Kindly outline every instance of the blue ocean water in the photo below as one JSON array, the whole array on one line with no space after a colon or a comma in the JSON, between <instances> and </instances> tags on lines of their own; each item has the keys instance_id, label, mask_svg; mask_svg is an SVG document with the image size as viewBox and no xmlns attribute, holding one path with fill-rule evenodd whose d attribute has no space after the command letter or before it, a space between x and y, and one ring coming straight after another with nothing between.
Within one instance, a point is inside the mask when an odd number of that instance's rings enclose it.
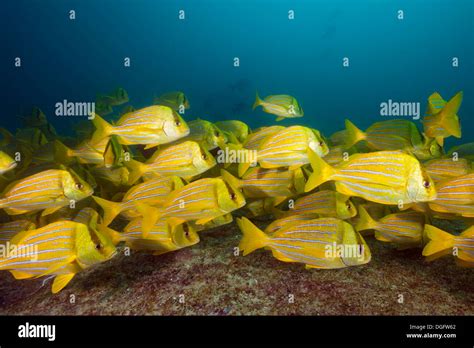
<instances>
[{"instance_id":1,"label":"blue ocean water","mask_svg":"<svg viewBox=\"0 0 474 348\"><path fill-rule=\"evenodd\" d=\"M18 116L37 104L51 119L60 133L68 133L77 118L54 117L55 104L65 99L69 101L94 101L96 94L108 92L119 86L127 89L132 106L139 107L151 104L153 96L172 90L183 90L192 104L183 117L188 120L199 117L213 121L239 118L253 127L274 124L275 117L251 108L257 90L262 97L271 94L289 94L296 97L305 111L305 118L282 121L282 125L309 124L327 135L344 127L344 119L349 118L362 129L381 119L379 104L388 100L421 103L421 113L425 110L427 97L436 90L446 99L463 89L464 99L459 114L463 130L463 140L449 139L448 144L473 141L474 89L474 2L470 0L362 0L358 1L340 0L153 0L4 0L1 5L0 20L3 36L1 54L2 119L4 126L14 129L21 126ZM14 67L14 57L21 57L22 67ZM131 67L124 67L124 57L130 57ZM452 67L453 56L459 59L459 67ZM180 9L185 11L185 20L178 19ZM343 57L349 58L349 67L343 67ZM239 57L240 67L234 67L234 57ZM75 20L69 18L69 10L75 10ZM294 11L294 20L288 18L290 10ZM403 11L404 19L398 19L399 10Z\"/></svg>"}]
</instances>

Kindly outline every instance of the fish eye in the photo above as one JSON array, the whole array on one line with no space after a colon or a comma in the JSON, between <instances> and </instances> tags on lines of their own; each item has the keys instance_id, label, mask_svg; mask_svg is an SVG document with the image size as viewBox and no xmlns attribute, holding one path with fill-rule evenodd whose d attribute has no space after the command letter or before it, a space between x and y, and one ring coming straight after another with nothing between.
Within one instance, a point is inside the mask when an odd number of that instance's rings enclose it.
<instances>
[{"instance_id":1,"label":"fish eye","mask_svg":"<svg viewBox=\"0 0 474 348\"><path fill-rule=\"evenodd\" d=\"M218 137L220 136L219 130L218 132L216 129L215 134L215 136Z\"/></svg>"},{"instance_id":2,"label":"fish eye","mask_svg":"<svg viewBox=\"0 0 474 348\"><path fill-rule=\"evenodd\" d=\"M323 141L320 141L319 144L321 147L325 144L324 143Z\"/></svg>"},{"instance_id":3,"label":"fish eye","mask_svg":"<svg viewBox=\"0 0 474 348\"><path fill-rule=\"evenodd\" d=\"M430 181L426 180L424 180L423 183L423 187L428 188L432 185L431 184Z\"/></svg>"},{"instance_id":4,"label":"fish eye","mask_svg":"<svg viewBox=\"0 0 474 348\"><path fill-rule=\"evenodd\" d=\"M177 119L175 120L175 124L178 128L181 124L181 123L179 119Z\"/></svg>"},{"instance_id":5,"label":"fish eye","mask_svg":"<svg viewBox=\"0 0 474 348\"><path fill-rule=\"evenodd\" d=\"M84 188L84 185L80 183L76 183L75 185L76 189L80 190Z\"/></svg>"},{"instance_id":6,"label":"fish eye","mask_svg":"<svg viewBox=\"0 0 474 348\"><path fill-rule=\"evenodd\" d=\"M236 198L236 194L233 192L230 193L230 198L233 200L237 199Z\"/></svg>"},{"instance_id":7,"label":"fish eye","mask_svg":"<svg viewBox=\"0 0 474 348\"><path fill-rule=\"evenodd\" d=\"M350 203L346 203L346 206L349 211L351 208L351 204Z\"/></svg>"},{"instance_id":8,"label":"fish eye","mask_svg":"<svg viewBox=\"0 0 474 348\"><path fill-rule=\"evenodd\" d=\"M96 247L95 245L96 250L100 250L102 247L103 246L99 243L100 244L96 244Z\"/></svg>"},{"instance_id":9,"label":"fish eye","mask_svg":"<svg viewBox=\"0 0 474 348\"><path fill-rule=\"evenodd\" d=\"M207 156L204 152L201 157L202 157L203 160L206 160L207 158Z\"/></svg>"}]
</instances>

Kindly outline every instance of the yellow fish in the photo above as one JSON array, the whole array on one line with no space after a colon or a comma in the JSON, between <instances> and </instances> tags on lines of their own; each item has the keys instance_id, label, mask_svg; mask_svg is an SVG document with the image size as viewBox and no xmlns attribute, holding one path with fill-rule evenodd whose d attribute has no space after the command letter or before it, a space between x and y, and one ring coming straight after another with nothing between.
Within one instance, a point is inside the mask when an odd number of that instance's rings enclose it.
<instances>
[{"instance_id":1,"label":"yellow fish","mask_svg":"<svg viewBox=\"0 0 474 348\"><path fill-rule=\"evenodd\" d=\"M109 95L100 95L97 97L97 101L99 104L113 106L117 106L125 103L129 101L129 97L128 94L125 89L119 87L115 90Z\"/></svg>"},{"instance_id":2,"label":"yellow fish","mask_svg":"<svg viewBox=\"0 0 474 348\"><path fill-rule=\"evenodd\" d=\"M108 225L114 220L117 215L122 214L127 218L133 218L141 215L137 212L134 205L138 202L145 203L149 205L157 205L164 204L168 198L169 194L183 186L182 180L175 176L171 177L165 177L152 179L131 187L125 194L121 202L112 202L99 197L94 196L92 197L102 208L104 212L103 223L104 225Z\"/></svg>"},{"instance_id":3,"label":"yellow fish","mask_svg":"<svg viewBox=\"0 0 474 348\"><path fill-rule=\"evenodd\" d=\"M468 143L453 147L448 151L446 156L449 157L453 158L454 154L455 155L459 158L464 158L470 161L474 161L474 142L470 142L472 143Z\"/></svg>"},{"instance_id":4,"label":"yellow fish","mask_svg":"<svg viewBox=\"0 0 474 348\"><path fill-rule=\"evenodd\" d=\"M424 215L413 211L391 214L385 216L376 222L361 205L359 208L359 213L360 217L355 227L358 232L371 229L375 231L375 238L378 240L395 244L403 248L414 247L419 247L423 246L423 233L425 220Z\"/></svg>"},{"instance_id":5,"label":"yellow fish","mask_svg":"<svg viewBox=\"0 0 474 348\"><path fill-rule=\"evenodd\" d=\"M264 112L271 114L278 116L277 117L276 121L280 121L286 118L295 118L302 117L304 114L303 110L295 98L291 96L287 95L272 95L268 96L262 100L256 92L256 99L253 105L253 111L257 106L262 106Z\"/></svg>"},{"instance_id":6,"label":"yellow fish","mask_svg":"<svg viewBox=\"0 0 474 348\"><path fill-rule=\"evenodd\" d=\"M301 168L291 171L283 168L265 169L259 167L255 167L248 170L242 179L238 179L228 172L222 169L221 172L222 178L236 188L242 189L245 197L254 198L277 197L288 197L304 191L305 180Z\"/></svg>"},{"instance_id":7,"label":"yellow fish","mask_svg":"<svg viewBox=\"0 0 474 348\"><path fill-rule=\"evenodd\" d=\"M202 225L207 223L215 218L229 213L245 205L245 199L241 192L228 184L221 178L208 178L200 179L174 191L168 196L160 208L154 208L147 205L136 204L143 217L143 231L145 238L154 224L160 219L164 219L173 227L182 223L195 220L197 224Z\"/></svg>"},{"instance_id":8,"label":"yellow fish","mask_svg":"<svg viewBox=\"0 0 474 348\"><path fill-rule=\"evenodd\" d=\"M186 141L191 140L200 143L204 148L208 150L212 150L218 147L223 147L227 140L224 133L213 123L202 119L199 119L188 122L189 130L189 135L180 141Z\"/></svg>"},{"instance_id":9,"label":"yellow fish","mask_svg":"<svg viewBox=\"0 0 474 348\"><path fill-rule=\"evenodd\" d=\"M431 138L435 138L439 145L443 146L444 142L444 138L451 136L459 138L461 137L461 129L459 119L457 113L460 107L463 97L463 92L461 91L456 94L452 99L447 102L441 97L439 93L434 93L429 97L427 113L422 121L424 128L424 133Z\"/></svg>"},{"instance_id":10,"label":"yellow fish","mask_svg":"<svg viewBox=\"0 0 474 348\"><path fill-rule=\"evenodd\" d=\"M0 259L0 270L9 270L16 279L24 279L49 275L56 275L51 290L56 294L68 284L75 274L86 268L109 259L116 254L115 247L108 236L89 228L83 224L70 221L59 221L41 228L22 232L11 239L10 244L15 246L14 252Z\"/></svg>"},{"instance_id":11,"label":"yellow fish","mask_svg":"<svg viewBox=\"0 0 474 348\"><path fill-rule=\"evenodd\" d=\"M237 120L226 120L224 121L219 121L214 124L220 129L220 130L231 133L235 136L239 143L244 143L246 140L248 136L250 131L248 125L241 121Z\"/></svg>"},{"instance_id":12,"label":"yellow fish","mask_svg":"<svg viewBox=\"0 0 474 348\"><path fill-rule=\"evenodd\" d=\"M157 104L167 106L178 112L182 114L185 110L190 108L190 104L184 93L179 91L169 92L162 95L153 99L153 104Z\"/></svg>"},{"instance_id":13,"label":"yellow fish","mask_svg":"<svg viewBox=\"0 0 474 348\"><path fill-rule=\"evenodd\" d=\"M36 212L44 209L42 216L47 215L71 203L71 201L77 202L91 195L93 191L89 184L72 171L51 169L30 176L12 183L5 189L0 202L0 208L4 208L8 215L14 215L32 212Z\"/></svg>"},{"instance_id":14,"label":"yellow fish","mask_svg":"<svg viewBox=\"0 0 474 348\"><path fill-rule=\"evenodd\" d=\"M68 147L58 140L55 140L55 145L57 153L56 158L61 163L70 163L70 158L74 157L78 159L79 163L86 164L91 164L104 165L104 152L109 140L108 138L104 138L97 143L92 143L89 141L85 141L79 145L74 150Z\"/></svg>"},{"instance_id":15,"label":"yellow fish","mask_svg":"<svg viewBox=\"0 0 474 348\"><path fill-rule=\"evenodd\" d=\"M291 170L298 168L305 164L309 163L308 153L308 149L312 150L320 156L326 155L329 151L326 144L318 131L302 126L291 126L269 136L262 142L257 152L257 160L262 168L270 168L287 167ZM239 177L243 175L252 164L248 162L243 162L239 164Z\"/></svg>"},{"instance_id":16,"label":"yellow fish","mask_svg":"<svg viewBox=\"0 0 474 348\"><path fill-rule=\"evenodd\" d=\"M155 177L170 176L175 175L184 178L190 178L205 172L216 165L216 161L210 152L198 143L194 141L187 141L177 144L172 144L156 151L151 158L144 163L133 160L123 162L131 170L129 184L133 184L142 176L146 174L151 174Z\"/></svg>"},{"instance_id":17,"label":"yellow fish","mask_svg":"<svg viewBox=\"0 0 474 348\"><path fill-rule=\"evenodd\" d=\"M227 213L229 214L222 215L215 218L208 222L203 225L199 225L197 224L193 221L189 222L190 227L191 227L197 232L198 232L211 229L227 224L231 223L233 221L233 217L231 213Z\"/></svg>"},{"instance_id":18,"label":"yellow fish","mask_svg":"<svg viewBox=\"0 0 474 348\"><path fill-rule=\"evenodd\" d=\"M249 199L247 203L244 208L248 215L252 217L257 217L262 216L267 214L271 214L275 213L275 206L281 203L281 197L266 197L268 198Z\"/></svg>"},{"instance_id":19,"label":"yellow fish","mask_svg":"<svg viewBox=\"0 0 474 348\"><path fill-rule=\"evenodd\" d=\"M287 214L308 215L312 215L314 218L319 217L336 217L340 219L348 219L356 215L357 211L350 199L350 197L334 191L328 190L323 190L302 197L297 199L287 213Z\"/></svg>"},{"instance_id":20,"label":"yellow fish","mask_svg":"<svg viewBox=\"0 0 474 348\"><path fill-rule=\"evenodd\" d=\"M300 262L306 264L306 268L332 269L365 264L371 260L371 253L362 236L355 232L351 225L341 220L334 218L326 218L298 221L284 225L275 232L269 235L259 229L246 218L237 219L238 226L244 235L238 247L243 251L244 256L257 249L265 247L271 250L274 257L283 262Z\"/></svg>"},{"instance_id":21,"label":"yellow fish","mask_svg":"<svg viewBox=\"0 0 474 348\"><path fill-rule=\"evenodd\" d=\"M129 170L125 167L110 168L103 166L91 168L90 172L95 178L99 180L103 183L105 182L114 186L120 186L127 185L129 180L129 174L130 176Z\"/></svg>"},{"instance_id":22,"label":"yellow fish","mask_svg":"<svg viewBox=\"0 0 474 348\"><path fill-rule=\"evenodd\" d=\"M116 240L124 241L131 249L153 251L153 255L160 255L169 252L174 251L197 244L200 241L199 236L193 228L189 224L185 223L172 228L163 220L158 220L145 239L142 235L142 219L136 218L129 222L125 227L122 233L112 231L113 235Z\"/></svg>"},{"instance_id":23,"label":"yellow fish","mask_svg":"<svg viewBox=\"0 0 474 348\"><path fill-rule=\"evenodd\" d=\"M26 230L31 230L36 228L36 224L28 220L17 220L0 224L0 244L4 244L9 241L17 234Z\"/></svg>"},{"instance_id":24,"label":"yellow fish","mask_svg":"<svg viewBox=\"0 0 474 348\"><path fill-rule=\"evenodd\" d=\"M425 227L425 233L429 241L423 250L422 254L430 261L449 254L455 255L458 259L458 265L469 267L474 267L474 226L472 226L467 229L458 236L453 235L435 227L427 224Z\"/></svg>"},{"instance_id":25,"label":"yellow fish","mask_svg":"<svg viewBox=\"0 0 474 348\"><path fill-rule=\"evenodd\" d=\"M298 223L302 221L314 220L314 217L309 215L290 215L285 217L275 220L271 223L265 228L264 232L271 235L272 234L278 231L285 226L291 224Z\"/></svg>"},{"instance_id":26,"label":"yellow fish","mask_svg":"<svg viewBox=\"0 0 474 348\"><path fill-rule=\"evenodd\" d=\"M310 151L309 155L313 171L306 184L305 191L307 192L330 180L335 181L336 191L349 196L357 196L373 202L384 204L405 204L414 202L433 201L436 197L436 189L433 181L423 169L417 159L407 154L400 152L383 151L363 154L357 154L350 156L348 160L335 167L329 165L315 153Z\"/></svg>"},{"instance_id":27,"label":"yellow fish","mask_svg":"<svg viewBox=\"0 0 474 348\"><path fill-rule=\"evenodd\" d=\"M2 151L0 151L0 175L1 175L13 169L17 166L17 162L6 153Z\"/></svg>"},{"instance_id":28,"label":"yellow fish","mask_svg":"<svg viewBox=\"0 0 474 348\"><path fill-rule=\"evenodd\" d=\"M96 144L104 138L114 134L118 136L120 143L125 145L138 144L146 145L145 149L168 143L184 137L189 134L189 128L185 121L174 111L170 108L165 106L155 105L124 114L115 125L111 125L95 113L92 121L96 127L91 143Z\"/></svg>"},{"instance_id":29,"label":"yellow fish","mask_svg":"<svg viewBox=\"0 0 474 348\"><path fill-rule=\"evenodd\" d=\"M250 150L257 150L260 146L263 141L269 136L278 132L286 128L283 126L270 126L268 127L264 127L256 129L254 132L250 133L243 144L243 147Z\"/></svg>"},{"instance_id":30,"label":"yellow fish","mask_svg":"<svg viewBox=\"0 0 474 348\"><path fill-rule=\"evenodd\" d=\"M438 183L437 188L438 194L435 201L429 202L429 208L437 212L457 214L466 217L474 217L474 173L473 173L458 177Z\"/></svg>"},{"instance_id":31,"label":"yellow fish","mask_svg":"<svg viewBox=\"0 0 474 348\"><path fill-rule=\"evenodd\" d=\"M427 162L423 163L424 168L431 178L436 182L437 182L461 176L468 174L472 171L470 163L466 159L462 158L457 159L456 161L451 158L444 158L442 159L434 159Z\"/></svg>"}]
</instances>

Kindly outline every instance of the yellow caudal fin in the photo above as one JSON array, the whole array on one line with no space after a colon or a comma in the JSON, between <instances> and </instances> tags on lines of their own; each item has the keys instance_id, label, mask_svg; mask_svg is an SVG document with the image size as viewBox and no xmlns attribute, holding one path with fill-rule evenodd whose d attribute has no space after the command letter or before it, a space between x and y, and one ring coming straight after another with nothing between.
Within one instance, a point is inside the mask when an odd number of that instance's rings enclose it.
<instances>
[{"instance_id":1,"label":"yellow caudal fin","mask_svg":"<svg viewBox=\"0 0 474 348\"><path fill-rule=\"evenodd\" d=\"M435 254L440 254L440 256L445 253L449 253L454 245L454 240L455 236L431 225L425 224L424 234L429 241L427 245L423 249L422 255L427 257L431 256Z\"/></svg>"},{"instance_id":2,"label":"yellow caudal fin","mask_svg":"<svg viewBox=\"0 0 474 348\"><path fill-rule=\"evenodd\" d=\"M247 255L257 249L263 248L269 244L270 238L262 231L246 218L244 217L240 219L237 219L237 223L240 229L243 234L243 238L241 240L239 245L239 249L243 251L243 256Z\"/></svg>"},{"instance_id":3,"label":"yellow caudal fin","mask_svg":"<svg viewBox=\"0 0 474 348\"><path fill-rule=\"evenodd\" d=\"M463 96L463 91L459 91L452 99L450 99L444 107L441 114L442 116L441 121L440 119L441 126L453 136L459 138L461 137L461 129L459 119L457 113L459 109L462 102Z\"/></svg>"},{"instance_id":4,"label":"yellow caudal fin","mask_svg":"<svg viewBox=\"0 0 474 348\"><path fill-rule=\"evenodd\" d=\"M465 238L473 238L474 236L474 226L471 226L460 234L460 237Z\"/></svg>"},{"instance_id":5,"label":"yellow caudal fin","mask_svg":"<svg viewBox=\"0 0 474 348\"><path fill-rule=\"evenodd\" d=\"M336 174L336 170L333 168L322 159L313 151L310 148L308 151L308 155L313 172L308 179L305 185L305 192L308 192L319 186L325 182L329 181L334 174Z\"/></svg>"},{"instance_id":6,"label":"yellow caudal fin","mask_svg":"<svg viewBox=\"0 0 474 348\"><path fill-rule=\"evenodd\" d=\"M122 233L116 231L110 228L103 224L99 224L96 228L98 232L99 232L105 235L109 236L112 241L113 244L116 245L125 240L122 234Z\"/></svg>"},{"instance_id":7,"label":"yellow caudal fin","mask_svg":"<svg viewBox=\"0 0 474 348\"><path fill-rule=\"evenodd\" d=\"M233 187L237 189L241 187L242 185L242 180L239 179L234 176L227 171L223 169L221 169L221 175L224 180L225 181Z\"/></svg>"},{"instance_id":8,"label":"yellow caudal fin","mask_svg":"<svg viewBox=\"0 0 474 348\"><path fill-rule=\"evenodd\" d=\"M92 121L95 127L96 127L96 131L94 133L90 142L93 144L95 144L105 138L111 135L113 128L113 126L106 121L101 117L98 115L94 113L93 116Z\"/></svg>"},{"instance_id":9,"label":"yellow caudal fin","mask_svg":"<svg viewBox=\"0 0 474 348\"><path fill-rule=\"evenodd\" d=\"M54 140L54 145L55 159L58 163L63 164L70 164L73 160L72 154L72 150L65 145L60 141L58 140Z\"/></svg>"},{"instance_id":10,"label":"yellow caudal fin","mask_svg":"<svg viewBox=\"0 0 474 348\"><path fill-rule=\"evenodd\" d=\"M360 206L359 205L358 213L359 211L359 218L355 228L357 232L365 230L374 229L375 229L377 225L377 223L374 219L373 220L364 207Z\"/></svg>"},{"instance_id":11,"label":"yellow caudal fin","mask_svg":"<svg viewBox=\"0 0 474 348\"><path fill-rule=\"evenodd\" d=\"M153 227L162 215L159 209L142 203L134 203L137 209L143 217L142 222L142 237L147 238L149 234Z\"/></svg>"},{"instance_id":12,"label":"yellow caudal fin","mask_svg":"<svg viewBox=\"0 0 474 348\"><path fill-rule=\"evenodd\" d=\"M119 202L113 202L96 196L92 196L92 197L97 204L102 207L104 214L103 219L103 223L106 227L107 226L115 219L115 217L121 213L123 209L123 205Z\"/></svg>"},{"instance_id":13,"label":"yellow caudal fin","mask_svg":"<svg viewBox=\"0 0 474 348\"><path fill-rule=\"evenodd\" d=\"M60 275L56 276L53 282L52 287L52 293L55 294L61 291L72 279L75 275L75 273L67 273L69 274Z\"/></svg>"},{"instance_id":14,"label":"yellow caudal fin","mask_svg":"<svg viewBox=\"0 0 474 348\"><path fill-rule=\"evenodd\" d=\"M345 148L349 148L351 147L360 141L364 140L366 138L366 134L354 125L350 120L346 119L345 122L346 132L347 136L346 134L345 145L344 143Z\"/></svg>"},{"instance_id":15,"label":"yellow caudal fin","mask_svg":"<svg viewBox=\"0 0 474 348\"><path fill-rule=\"evenodd\" d=\"M129 169L129 178L128 185L133 185L142 175L146 173L147 165L144 163L131 159L128 161L124 161L125 166Z\"/></svg>"},{"instance_id":16,"label":"yellow caudal fin","mask_svg":"<svg viewBox=\"0 0 474 348\"><path fill-rule=\"evenodd\" d=\"M258 94L258 92L256 92L256 98L252 108L252 110L255 110L255 108L262 104L262 100L260 98Z\"/></svg>"}]
</instances>

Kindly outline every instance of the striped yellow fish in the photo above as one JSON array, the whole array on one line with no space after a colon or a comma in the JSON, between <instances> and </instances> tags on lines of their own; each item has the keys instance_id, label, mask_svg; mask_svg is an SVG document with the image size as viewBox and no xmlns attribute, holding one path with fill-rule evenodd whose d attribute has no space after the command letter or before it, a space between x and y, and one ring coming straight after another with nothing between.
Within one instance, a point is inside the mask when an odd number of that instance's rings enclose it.
<instances>
[{"instance_id":1,"label":"striped yellow fish","mask_svg":"<svg viewBox=\"0 0 474 348\"><path fill-rule=\"evenodd\" d=\"M449 254L456 256L459 265L467 267L474 267L474 226L472 226L467 229L458 236L453 235L435 227L430 225L425 225L425 233L429 241L423 250L422 254L427 257L427 260L430 261Z\"/></svg>"},{"instance_id":2,"label":"striped yellow fish","mask_svg":"<svg viewBox=\"0 0 474 348\"><path fill-rule=\"evenodd\" d=\"M129 184L133 184L142 176L149 173L155 177L171 176L175 175L184 178L190 178L205 172L216 165L216 161L209 151L198 143L194 141L186 141L178 144L173 144L162 149L157 150L150 159L143 163L134 160L126 161L125 164L130 170Z\"/></svg>"},{"instance_id":3,"label":"striped yellow fish","mask_svg":"<svg viewBox=\"0 0 474 348\"><path fill-rule=\"evenodd\" d=\"M268 197L266 198L248 199L246 204L244 210L247 216L256 217L262 216L267 214L271 214L275 213L275 206L281 203L281 197Z\"/></svg>"},{"instance_id":4,"label":"striped yellow fish","mask_svg":"<svg viewBox=\"0 0 474 348\"><path fill-rule=\"evenodd\" d=\"M345 145L347 149L360 141L365 140L370 148L373 150L409 150L423 145L422 137L416 126L412 121L396 119L394 120L388 120L374 123L364 132L359 129L350 121L346 119L345 121L346 127L346 140Z\"/></svg>"},{"instance_id":5,"label":"striped yellow fish","mask_svg":"<svg viewBox=\"0 0 474 348\"><path fill-rule=\"evenodd\" d=\"M137 218L130 221L125 227L122 233L116 232L106 227L107 232L112 236L115 241L123 241L132 249L153 251L153 255L158 255L188 247L198 243L200 239L195 230L187 223L176 226L172 228L167 224L165 220L158 220L148 234L146 238L143 238L142 231L142 219Z\"/></svg>"},{"instance_id":6,"label":"striped yellow fish","mask_svg":"<svg viewBox=\"0 0 474 348\"><path fill-rule=\"evenodd\" d=\"M377 221L372 218L362 206L359 206L359 219L355 227L356 231L375 230L375 238L378 240L395 244L402 248L415 247L423 247L423 233L425 220L424 215L413 211L391 214L385 216Z\"/></svg>"},{"instance_id":7,"label":"striped yellow fish","mask_svg":"<svg viewBox=\"0 0 474 348\"><path fill-rule=\"evenodd\" d=\"M335 146L329 147L329 151L327 155L324 156L324 159L328 164L332 165L336 165L340 163L346 159L351 155L357 152L355 148L353 147L346 149L345 145L337 145Z\"/></svg>"},{"instance_id":8,"label":"striped yellow fish","mask_svg":"<svg viewBox=\"0 0 474 348\"><path fill-rule=\"evenodd\" d=\"M224 120L226 121L221 121L215 122L215 125L221 130L225 132L228 132L234 135L239 143L244 143L246 140L248 136L250 131L248 125L243 122L239 120Z\"/></svg>"},{"instance_id":9,"label":"striped yellow fish","mask_svg":"<svg viewBox=\"0 0 474 348\"><path fill-rule=\"evenodd\" d=\"M17 234L24 231L29 230L36 229L36 224L28 220L17 220L0 224L0 244L4 244L9 241Z\"/></svg>"},{"instance_id":10,"label":"striped yellow fish","mask_svg":"<svg viewBox=\"0 0 474 348\"><path fill-rule=\"evenodd\" d=\"M93 198L102 208L104 212L103 221L103 225L108 225L114 220L116 216L120 214L129 219L140 216L140 213L135 210L135 203L139 202L151 205L159 205L164 203L169 198L167 198L173 191L183 187L183 183L181 179L175 176L152 179L131 187L125 194L121 202L114 202L95 196Z\"/></svg>"},{"instance_id":11,"label":"striped yellow fish","mask_svg":"<svg viewBox=\"0 0 474 348\"><path fill-rule=\"evenodd\" d=\"M305 179L302 172L301 168L294 170L289 170L282 168L265 169L259 167L255 167L248 170L242 179L238 179L228 172L224 170L221 170L221 174L223 178L234 187L242 190L245 197L253 198L276 197L287 197L304 192Z\"/></svg>"},{"instance_id":12,"label":"striped yellow fish","mask_svg":"<svg viewBox=\"0 0 474 348\"><path fill-rule=\"evenodd\" d=\"M318 131L302 126L291 126L269 136L262 142L257 152L257 160L262 168L275 168L288 166L290 170L298 168L309 162L308 153L308 149L312 150L320 156L326 155L329 151L326 144ZM243 176L252 163L239 163L239 176Z\"/></svg>"},{"instance_id":13,"label":"striped yellow fish","mask_svg":"<svg viewBox=\"0 0 474 348\"><path fill-rule=\"evenodd\" d=\"M73 149L69 148L62 143L58 140L55 140L56 158L60 163L67 163L71 162L70 158L77 157L78 162L84 164L91 164L104 165L104 152L109 140L108 138L104 138L98 142L99 143L94 144L89 141L85 141Z\"/></svg>"},{"instance_id":14,"label":"striped yellow fish","mask_svg":"<svg viewBox=\"0 0 474 348\"><path fill-rule=\"evenodd\" d=\"M320 217L336 217L340 219L348 219L355 216L357 214L357 210L349 198L350 197L334 191L328 190L322 190L299 198L294 202L294 206L289 209L287 215L293 214L300 215L312 215L313 218Z\"/></svg>"},{"instance_id":15,"label":"striped yellow fish","mask_svg":"<svg viewBox=\"0 0 474 348\"><path fill-rule=\"evenodd\" d=\"M424 128L424 133L431 138L435 138L439 145L443 146L444 142L444 138L451 136L459 138L461 137L461 129L459 119L457 113L460 107L463 97L463 91L457 93L454 97L447 102L443 99L439 93L434 93L429 97L427 113L422 121Z\"/></svg>"},{"instance_id":16,"label":"striped yellow fish","mask_svg":"<svg viewBox=\"0 0 474 348\"><path fill-rule=\"evenodd\" d=\"M103 184L107 183L107 186L120 186L127 185L129 181L129 175L130 177L129 169L125 167L109 168L102 166L98 166L90 169L90 172L92 176Z\"/></svg>"},{"instance_id":17,"label":"striped yellow fish","mask_svg":"<svg viewBox=\"0 0 474 348\"><path fill-rule=\"evenodd\" d=\"M86 208L81 209L76 215L73 220L73 221L84 224L90 227L95 229L99 223L100 217L97 211L90 207L86 207Z\"/></svg>"},{"instance_id":18,"label":"striped yellow fish","mask_svg":"<svg viewBox=\"0 0 474 348\"><path fill-rule=\"evenodd\" d=\"M464 158L470 161L474 161L474 142L470 142L472 143L467 143L457 146L452 147L447 153L447 157L448 156L452 158L455 154L460 158Z\"/></svg>"},{"instance_id":19,"label":"striped yellow fish","mask_svg":"<svg viewBox=\"0 0 474 348\"><path fill-rule=\"evenodd\" d=\"M187 124L177 113L167 106L154 105L128 113L121 116L116 125L111 125L95 113L92 121L96 127L91 143L96 144L104 138L114 134L118 136L120 143L125 145L138 144L146 145L145 149L168 143L184 137L189 134L189 129Z\"/></svg>"},{"instance_id":20,"label":"striped yellow fish","mask_svg":"<svg viewBox=\"0 0 474 348\"><path fill-rule=\"evenodd\" d=\"M290 224L299 223L302 221L314 220L314 217L309 215L290 215L273 221L265 228L264 232L271 235L272 234L278 231L285 226Z\"/></svg>"},{"instance_id":21,"label":"striped yellow fish","mask_svg":"<svg viewBox=\"0 0 474 348\"><path fill-rule=\"evenodd\" d=\"M437 182L457 177L469 174L471 171L471 166L470 162L463 158L459 158L459 159L455 161L451 158L445 158L441 159L434 159L424 163L423 164L424 167L429 176L436 182Z\"/></svg>"},{"instance_id":22,"label":"striped yellow fish","mask_svg":"<svg viewBox=\"0 0 474 348\"><path fill-rule=\"evenodd\" d=\"M306 264L306 268L332 269L365 264L371 260L371 253L362 236L355 232L351 225L341 220L334 218L325 218L302 221L294 221L283 226L275 232L269 235L259 229L246 218L237 219L239 227L243 234L239 247L243 252L244 256L257 249L265 247L271 250L274 257L281 261L288 262L300 262Z\"/></svg>"},{"instance_id":23,"label":"striped yellow fish","mask_svg":"<svg viewBox=\"0 0 474 348\"><path fill-rule=\"evenodd\" d=\"M190 130L189 135L182 139L181 141L185 141L189 140L197 142L201 144L204 148L208 150L212 150L218 147L223 147L227 140L224 134L216 125L211 122L202 119L199 119L188 122L189 130Z\"/></svg>"},{"instance_id":24,"label":"striped yellow fish","mask_svg":"<svg viewBox=\"0 0 474 348\"><path fill-rule=\"evenodd\" d=\"M64 206L69 205L72 201L77 202L91 195L93 191L89 184L83 180L73 172L59 169L51 169L30 176L11 183L4 191L0 203L0 208L4 208L8 215L14 215L43 210L42 216L50 214Z\"/></svg>"},{"instance_id":25,"label":"striped yellow fish","mask_svg":"<svg viewBox=\"0 0 474 348\"><path fill-rule=\"evenodd\" d=\"M357 196L373 202L384 204L403 204L424 201L433 201L436 197L436 191L433 181L423 169L417 159L405 153L394 151L383 151L364 154L357 154L350 156L348 160L335 167L329 165L315 153L310 151L309 155L313 171L306 184L305 191L309 191L330 180L336 181L336 191L349 196Z\"/></svg>"},{"instance_id":26,"label":"striped yellow fish","mask_svg":"<svg viewBox=\"0 0 474 348\"><path fill-rule=\"evenodd\" d=\"M86 225L70 221L59 221L41 228L22 232L11 239L10 244L15 247L13 252L0 259L0 270L9 270L17 280L48 275L56 275L52 287L52 292L56 293L66 286L76 273L95 264L108 260L116 253L115 248L110 238L102 233L89 229Z\"/></svg>"},{"instance_id":27,"label":"striped yellow fish","mask_svg":"<svg viewBox=\"0 0 474 348\"><path fill-rule=\"evenodd\" d=\"M221 177L216 178L208 178L200 179L172 192L167 198L160 208L155 208L142 204L137 204L137 207L141 212L143 216L143 229L145 238L154 224L160 219L164 219L173 227L185 222L192 221L196 221L197 224L202 225L219 216L227 214L245 205L245 199L241 192L224 181Z\"/></svg>"},{"instance_id":28,"label":"striped yellow fish","mask_svg":"<svg viewBox=\"0 0 474 348\"><path fill-rule=\"evenodd\" d=\"M474 217L474 172L463 176L454 178L440 183L437 186L438 194L436 200L429 203L429 207L436 212L457 214L466 217Z\"/></svg>"},{"instance_id":29,"label":"striped yellow fish","mask_svg":"<svg viewBox=\"0 0 474 348\"><path fill-rule=\"evenodd\" d=\"M253 111L257 106L262 106L264 112L278 116L276 120L277 122L286 118L295 118L302 117L304 114L303 110L295 98L291 96L287 95L271 95L261 100L257 92L256 99L253 105Z\"/></svg>"},{"instance_id":30,"label":"striped yellow fish","mask_svg":"<svg viewBox=\"0 0 474 348\"><path fill-rule=\"evenodd\" d=\"M282 126L270 126L268 127L262 127L257 129L253 132L249 134L246 140L243 144L244 148L251 150L257 150L265 139L265 138L282 130L286 127Z\"/></svg>"}]
</instances>

